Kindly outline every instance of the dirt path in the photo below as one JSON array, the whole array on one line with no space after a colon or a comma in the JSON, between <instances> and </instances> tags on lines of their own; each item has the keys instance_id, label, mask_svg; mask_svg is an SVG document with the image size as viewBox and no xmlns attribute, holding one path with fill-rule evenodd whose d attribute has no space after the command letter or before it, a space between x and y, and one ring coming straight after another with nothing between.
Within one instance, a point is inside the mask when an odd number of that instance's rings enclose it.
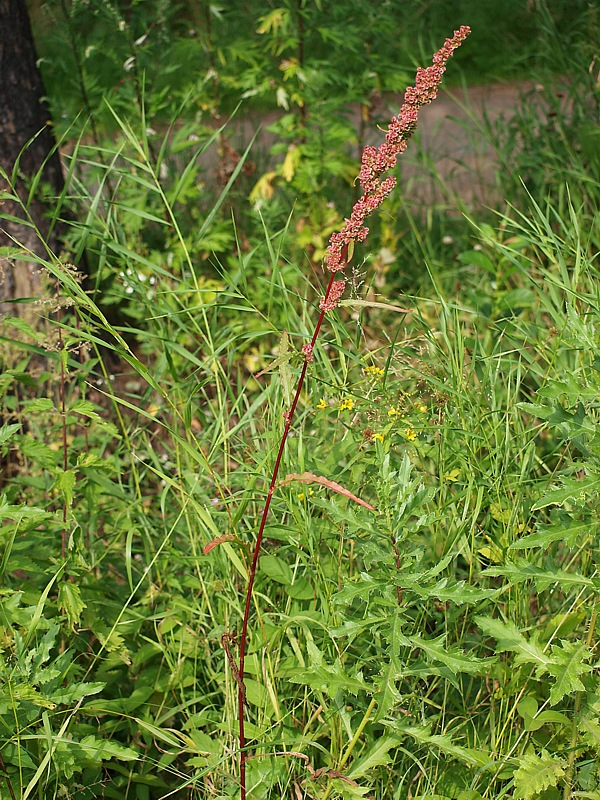
<instances>
[{"instance_id":1,"label":"dirt path","mask_svg":"<svg viewBox=\"0 0 600 800\"><path fill-rule=\"evenodd\" d=\"M435 101L422 109L418 131L401 160L403 190L412 202L419 204L444 203L450 193L456 193L469 208L480 204L489 205L499 200L494 177L500 158L486 133L486 126L508 122L518 109L524 95L534 93L541 88L529 82L495 84L462 90L442 91ZM276 138L266 129L282 115L278 111L259 116L243 115L231 122L235 147L242 149L260 125L261 129L254 147L253 156L261 169L267 161L270 147ZM384 134L373 124L366 143L380 144ZM393 99L385 102L396 114L403 98ZM351 118L358 129L360 117L359 107L352 110ZM384 105L378 116L385 115Z\"/></svg>"}]
</instances>

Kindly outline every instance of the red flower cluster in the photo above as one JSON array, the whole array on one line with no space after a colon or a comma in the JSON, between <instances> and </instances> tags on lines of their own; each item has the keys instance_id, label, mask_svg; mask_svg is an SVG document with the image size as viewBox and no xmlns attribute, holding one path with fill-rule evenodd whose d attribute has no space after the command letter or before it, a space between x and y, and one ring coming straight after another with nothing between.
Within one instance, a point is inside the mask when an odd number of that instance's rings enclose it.
<instances>
[{"instance_id":1,"label":"red flower cluster","mask_svg":"<svg viewBox=\"0 0 600 800\"><path fill-rule=\"evenodd\" d=\"M382 178L383 174L394 168L397 158L406 149L408 140L416 130L419 108L435 99L449 58L471 32L469 26L461 26L433 57L433 65L425 69L421 68L417 70L415 86L407 88L402 106L398 115L391 120L384 143L378 148L367 146L363 153L359 180L364 194L357 202L341 231L332 234L327 250L326 265L331 272L343 270L347 264L347 252L350 242L363 242L370 231L364 224L366 217L376 209L390 193L396 184L395 177ZM320 305L321 310L329 311L337 306L344 290L344 281L334 281Z\"/></svg>"}]
</instances>

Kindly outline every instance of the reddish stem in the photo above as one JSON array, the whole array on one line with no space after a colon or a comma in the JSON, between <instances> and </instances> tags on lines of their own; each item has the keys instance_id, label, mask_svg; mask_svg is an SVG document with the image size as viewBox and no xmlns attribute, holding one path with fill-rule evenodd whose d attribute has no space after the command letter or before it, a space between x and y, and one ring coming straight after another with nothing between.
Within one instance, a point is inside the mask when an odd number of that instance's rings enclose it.
<instances>
[{"instance_id":1,"label":"reddish stem","mask_svg":"<svg viewBox=\"0 0 600 800\"><path fill-rule=\"evenodd\" d=\"M239 723L240 769L241 800L246 800L246 762L248 757L245 746L244 711L245 699L244 676L248 624L252 594L257 568L260 550L271 502L274 492L284 450L305 378L309 361L305 358L291 407L285 414L286 421L270 483L262 515L249 573L242 628L240 637L238 695ZM310 345L314 349L325 315L326 311L322 309L318 318ZM332 271L325 295L325 302L328 298L336 275Z\"/></svg>"}]
</instances>

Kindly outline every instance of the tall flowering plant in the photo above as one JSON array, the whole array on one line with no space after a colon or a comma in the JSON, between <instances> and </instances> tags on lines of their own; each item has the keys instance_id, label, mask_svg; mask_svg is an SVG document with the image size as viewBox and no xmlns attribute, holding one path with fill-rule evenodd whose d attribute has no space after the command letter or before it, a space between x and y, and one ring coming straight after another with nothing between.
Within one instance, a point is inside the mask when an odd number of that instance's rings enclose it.
<instances>
[{"instance_id":1,"label":"tall flowering plant","mask_svg":"<svg viewBox=\"0 0 600 800\"><path fill-rule=\"evenodd\" d=\"M449 58L471 32L469 26L462 26L449 38L435 55L431 66L417 69L415 85L406 90L403 104L398 115L392 118L383 143L377 148L369 145L364 149L361 168L358 176L363 194L353 207L351 214L340 231L332 234L328 245L325 265L330 274L326 290L319 304L320 312L311 341L302 347L304 361L291 406L284 414L285 424L262 514L249 572L242 627L239 642L239 660L237 664L229 652L229 642L234 638L229 634L224 635L224 643L238 687L240 770L241 800L246 800L246 765L247 757L244 723L246 701L245 680L245 661L249 615L253 588L263 536L285 446L309 365L313 359L313 351L326 313L337 307L344 293L346 282L345 270L350 263L355 243L364 242L370 230L365 224L367 217L380 206L396 185L396 179L392 176L383 177L395 167L397 159L405 150L409 139L416 129L420 108L435 99Z\"/></svg>"}]
</instances>

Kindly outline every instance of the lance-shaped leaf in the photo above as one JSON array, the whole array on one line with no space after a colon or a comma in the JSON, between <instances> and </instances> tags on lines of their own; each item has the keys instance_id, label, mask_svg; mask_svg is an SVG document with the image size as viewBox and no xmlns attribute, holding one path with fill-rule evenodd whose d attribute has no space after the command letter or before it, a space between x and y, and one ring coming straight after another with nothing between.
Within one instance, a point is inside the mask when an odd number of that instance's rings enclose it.
<instances>
[{"instance_id":1,"label":"lance-shaped leaf","mask_svg":"<svg viewBox=\"0 0 600 800\"><path fill-rule=\"evenodd\" d=\"M467 655L460 649L455 646L446 647L444 635L443 635L435 639L425 639L419 636L409 636L408 640L425 653L430 660L444 664L455 675L459 673L480 674L493 663L493 659L481 659Z\"/></svg>"},{"instance_id":2,"label":"lance-shaped leaf","mask_svg":"<svg viewBox=\"0 0 600 800\"><path fill-rule=\"evenodd\" d=\"M318 484L326 487L337 493L342 495L350 499L371 511L375 511L375 508L358 497L337 483L322 476L318 476L312 473L305 472L301 474L292 473L287 475L280 481L280 485L283 486L295 481L307 484Z\"/></svg>"}]
</instances>

